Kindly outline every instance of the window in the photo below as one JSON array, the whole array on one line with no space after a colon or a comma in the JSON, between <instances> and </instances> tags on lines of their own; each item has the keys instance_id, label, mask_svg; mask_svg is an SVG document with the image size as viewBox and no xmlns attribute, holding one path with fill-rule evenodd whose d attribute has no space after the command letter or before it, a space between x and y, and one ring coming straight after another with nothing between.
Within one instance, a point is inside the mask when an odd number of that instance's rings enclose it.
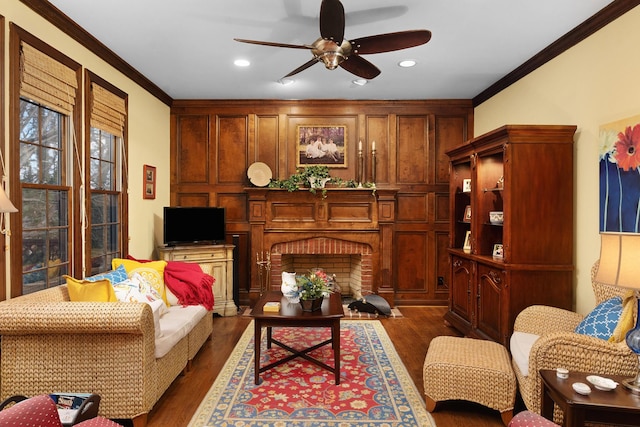
<instances>
[{"instance_id":1,"label":"window","mask_svg":"<svg viewBox=\"0 0 640 427\"><path fill-rule=\"evenodd\" d=\"M62 114L25 99L20 99L20 166L19 170L22 193L22 281L23 293L30 293L42 289L58 285L62 282L61 275L69 272L70 224L70 189L66 184L66 161L65 156L67 117Z\"/></svg>"},{"instance_id":2,"label":"window","mask_svg":"<svg viewBox=\"0 0 640 427\"><path fill-rule=\"evenodd\" d=\"M11 168L11 189L18 212L12 217L11 258L11 297L30 293L64 283L63 274L77 274L82 245L79 214L80 188L79 175L80 161L74 144L80 137L73 124L79 122L77 102L80 96L80 65L55 49L16 26L10 26L10 65L11 99L10 152L16 154L13 160L18 167Z\"/></svg>"},{"instance_id":3,"label":"window","mask_svg":"<svg viewBox=\"0 0 640 427\"><path fill-rule=\"evenodd\" d=\"M91 275L111 269L111 259L122 256L120 241L121 230L120 207L120 184L118 172L120 163L117 153L118 138L93 126L90 131L90 184L91 264Z\"/></svg>"},{"instance_id":4,"label":"window","mask_svg":"<svg viewBox=\"0 0 640 427\"><path fill-rule=\"evenodd\" d=\"M91 236L86 256L89 260L88 271L93 274L111 270L111 259L124 257L127 253L126 226L122 219L126 217L126 175L126 95L122 92L90 71L86 71L86 84L88 96L86 100L87 121L90 125L86 137L87 143L88 197L90 214L88 219Z\"/></svg>"}]
</instances>

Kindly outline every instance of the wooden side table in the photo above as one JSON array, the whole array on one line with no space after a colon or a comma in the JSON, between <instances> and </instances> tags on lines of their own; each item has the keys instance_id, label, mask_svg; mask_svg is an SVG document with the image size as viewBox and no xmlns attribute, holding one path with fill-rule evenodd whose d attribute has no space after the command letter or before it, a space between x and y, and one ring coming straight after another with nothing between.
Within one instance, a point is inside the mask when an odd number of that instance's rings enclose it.
<instances>
[{"instance_id":1,"label":"wooden side table","mask_svg":"<svg viewBox=\"0 0 640 427\"><path fill-rule=\"evenodd\" d=\"M621 385L610 391L602 391L597 389L585 379L590 373L569 372L569 378L565 379L557 378L555 370L540 370L542 381L542 392L541 413L545 418L553 420L554 402L564 411L564 426L571 427L583 426L588 421L640 426L640 396L631 393ZM589 395L582 395L574 391L571 385L576 382L581 382L589 385L592 390ZM605 376L619 383L626 377L617 375Z\"/></svg>"}]
</instances>

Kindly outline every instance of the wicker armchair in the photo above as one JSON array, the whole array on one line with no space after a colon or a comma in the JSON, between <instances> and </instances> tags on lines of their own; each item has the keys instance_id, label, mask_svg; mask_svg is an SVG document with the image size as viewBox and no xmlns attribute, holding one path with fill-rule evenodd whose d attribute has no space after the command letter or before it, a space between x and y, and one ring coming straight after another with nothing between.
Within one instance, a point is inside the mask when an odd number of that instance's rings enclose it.
<instances>
[{"instance_id":1,"label":"wicker armchair","mask_svg":"<svg viewBox=\"0 0 640 427\"><path fill-rule=\"evenodd\" d=\"M516 376L520 393L527 408L539 414L541 409L541 380L538 370L562 367L570 370L605 375L625 375L632 377L636 375L638 367L638 357L628 347L625 342L613 343L597 338L572 332L584 317L580 314L558 308L545 306L530 306L517 315L514 326L514 332L524 332L540 336L533 345L529 354L528 372L521 372L516 363L512 363ZM597 304L618 295L622 296L624 289L596 282L595 277L599 264L596 260L591 271L591 280Z\"/></svg>"}]
</instances>

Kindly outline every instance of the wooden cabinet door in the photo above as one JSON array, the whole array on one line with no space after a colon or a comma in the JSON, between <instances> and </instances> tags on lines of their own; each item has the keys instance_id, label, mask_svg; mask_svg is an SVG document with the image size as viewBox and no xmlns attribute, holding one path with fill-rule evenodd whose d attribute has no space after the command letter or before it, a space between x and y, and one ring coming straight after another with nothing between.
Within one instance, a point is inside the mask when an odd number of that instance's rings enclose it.
<instances>
[{"instance_id":1,"label":"wooden cabinet door","mask_svg":"<svg viewBox=\"0 0 640 427\"><path fill-rule=\"evenodd\" d=\"M450 310L470 324L472 323L472 309L474 302L474 292L472 292L473 274L473 264L470 260L454 256L452 259L452 274L450 300Z\"/></svg>"},{"instance_id":2,"label":"wooden cabinet door","mask_svg":"<svg viewBox=\"0 0 640 427\"><path fill-rule=\"evenodd\" d=\"M213 292L215 301L214 312L219 313L224 313L224 303L231 298L227 293L226 279L227 275L226 262L198 262L201 268L205 273L214 277Z\"/></svg>"},{"instance_id":3,"label":"wooden cabinet door","mask_svg":"<svg viewBox=\"0 0 640 427\"><path fill-rule=\"evenodd\" d=\"M480 263L477 266L477 305L476 309L477 317L477 321L476 326L479 331L489 337L493 340L504 344L506 332L504 331L502 319L505 314L508 313L506 290L507 286L507 278L505 272L499 269Z\"/></svg>"}]
</instances>

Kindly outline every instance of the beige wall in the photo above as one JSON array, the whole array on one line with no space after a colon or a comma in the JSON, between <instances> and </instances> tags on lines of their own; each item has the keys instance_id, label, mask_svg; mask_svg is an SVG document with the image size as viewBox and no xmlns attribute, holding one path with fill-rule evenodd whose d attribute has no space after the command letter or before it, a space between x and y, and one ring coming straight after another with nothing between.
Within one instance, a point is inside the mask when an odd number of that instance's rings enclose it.
<instances>
[{"instance_id":1,"label":"beige wall","mask_svg":"<svg viewBox=\"0 0 640 427\"><path fill-rule=\"evenodd\" d=\"M129 150L128 163L129 187L129 251L134 257L145 258L153 256L155 245L162 240L161 218L163 205L169 205L169 178L170 108L135 83L57 29L17 0L2 0L2 8L0 12L5 18L5 57L2 62L5 68L5 88L8 88L8 62L9 22L12 22L44 41L128 94L128 122ZM155 166L157 170L156 200L146 200L142 198L143 164ZM5 90L5 124L9 124L8 109L9 93ZM5 146L5 153L8 147L8 129L3 129ZM12 167L16 167L15 162L8 160Z\"/></svg>"},{"instance_id":2,"label":"beige wall","mask_svg":"<svg viewBox=\"0 0 640 427\"><path fill-rule=\"evenodd\" d=\"M575 228L576 310L584 314L595 306L590 281L590 270L594 261L598 259L600 247L599 232L598 165L599 158L598 143L599 126L620 119L640 114L640 57L637 53L640 42L640 5L579 44L482 104L475 109L475 137L504 124L574 124L578 126L575 139Z\"/></svg>"}]
</instances>

